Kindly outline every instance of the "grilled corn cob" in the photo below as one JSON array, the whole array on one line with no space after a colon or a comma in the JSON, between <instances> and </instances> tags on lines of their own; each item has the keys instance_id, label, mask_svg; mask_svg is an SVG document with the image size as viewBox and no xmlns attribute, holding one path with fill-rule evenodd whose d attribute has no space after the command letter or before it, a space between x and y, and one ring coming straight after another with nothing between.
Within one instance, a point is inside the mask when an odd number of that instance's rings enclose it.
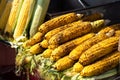
<instances>
[{"instance_id":1,"label":"grilled corn cob","mask_svg":"<svg viewBox=\"0 0 120 80\"><path fill-rule=\"evenodd\" d=\"M119 64L120 56L120 52L117 51L113 53L108 56L107 56L100 60L90 65L84 67L80 74L82 76L93 76L101 74L109 70L114 68Z\"/></svg>"},{"instance_id":2,"label":"grilled corn cob","mask_svg":"<svg viewBox=\"0 0 120 80\"><path fill-rule=\"evenodd\" d=\"M46 49L42 54L43 57L46 58L50 58L51 55L53 50L51 49Z\"/></svg>"},{"instance_id":3,"label":"grilled corn cob","mask_svg":"<svg viewBox=\"0 0 120 80\"><path fill-rule=\"evenodd\" d=\"M29 50L31 54L37 54L43 52L43 48L41 47L40 43L38 43L36 44L29 48L31 49Z\"/></svg>"},{"instance_id":4,"label":"grilled corn cob","mask_svg":"<svg viewBox=\"0 0 120 80\"><path fill-rule=\"evenodd\" d=\"M78 45L87 40L95 35L94 33L88 33L90 34L86 34L86 35L75 39L71 41L65 43L61 45L54 49L52 53L50 59L51 57L51 60L55 61L64 56L68 54L70 54L68 53Z\"/></svg>"},{"instance_id":5,"label":"grilled corn cob","mask_svg":"<svg viewBox=\"0 0 120 80\"><path fill-rule=\"evenodd\" d=\"M87 65L92 63L102 57L108 54L114 50L117 49L119 38L120 37L111 37L102 41L97 44L94 45L83 53L82 54L79 59L79 62L83 65Z\"/></svg>"},{"instance_id":6,"label":"grilled corn cob","mask_svg":"<svg viewBox=\"0 0 120 80\"><path fill-rule=\"evenodd\" d=\"M38 30L38 26L42 24L46 15L46 14L48 7L48 6L50 2L50 0L37 0L37 3L36 4L34 13L32 21L30 28L30 39Z\"/></svg>"},{"instance_id":7,"label":"grilled corn cob","mask_svg":"<svg viewBox=\"0 0 120 80\"><path fill-rule=\"evenodd\" d=\"M26 48L32 46L37 43L41 41L42 40L42 36L43 36L41 32L37 32L34 36L25 42L23 43L23 47Z\"/></svg>"},{"instance_id":8,"label":"grilled corn cob","mask_svg":"<svg viewBox=\"0 0 120 80\"><path fill-rule=\"evenodd\" d=\"M1 0L0 3L0 18L4 10L7 3L7 0Z\"/></svg>"},{"instance_id":9,"label":"grilled corn cob","mask_svg":"<svg viewBox=\"0 0 120 80\"><path fill-rule=\"evenodd\" d=\"M16 25L17 19L19 15L20 10L23 2L23 0L14 0L13 2L11 11L9 16L8 21L5 28L4 33L8 35L8 36L12 36Z\"/></svg>"},{"instance_id":10,"label":"grilled corn cob","mask_svg":"<svg viewBox=\"0 0 120 80\"><path fill-rule=\"evenodd\" d=\"M61 26L52 30L45 34L45 39L48 40L54 35L61 31L73 26L76 24L79 24L83 21L78 20L80 21L76 21L72 23L67 24L63 26Z\"/></svg>"},{"instance_id":11,"label":"grilled corn cob","mask_svg":"<svg viewBox=\"0 0 120 80\"><path fill-rule=\"evenodd\" d=\"M18 19L15 30L13 35L14 39L16 39L21 36L23 36L26 31L27 27L28 29L28 24L31 18L34 6L35 2L35 0L24 0L23 5L22 5Z\"/></svg>"},{"instance_id":12,"label":"grilled corn cob","mask_svg":"<svg viewBox=\"0 0 120 80\"><path fill-rule=\"evenodd\" d=\"M45 34L49 31L56 28L64 25L78 20L84 15L80 14L72 13L69 13L62 15L52 19L42 24L38 29L41 33Z\"/></svg>"},{"instance_id":13,"label":"grilled corn cob","mask_svg":"<svg viewBox=\"0 0 120 80\"><path fill-rule=\"evenodd\" d=\"M57 28L50 31L45 35L45 39L49 40L52 36L61 31L69 27L71 27L75 24L78 24L82 22L83 21L94 21L102 18L102 14L100 13L95 13L84 17L79 21L74 22L63 26Z\"/></svg>"},{"instance_id":14,"label":"grilled corn cob","mask_svg":"<svg viewBox=\"0 0 120 80\"><path fill-rule=\"evenodd\" d=\"M75 62L72 60L67 56L64 57L60 59L56 62L55 63L53 66L56 70L61 71L69 68L72 67Z\"/></svg>"},{"instance_id":15,"label":"grilled corn cob","mask_svg":"<svg viewBox=\"0 0 120 80\"><path fill-rule=\"evenodd\" d=\"M73 66L73 67L72 71L75 72L79 73L80 72L81 72L84 67L84 66L79 63L80 62L76 62Z\"/></svg>"},{"instance_id":16,"label":"grilled corn cob","mask_svg":"<svg viewBox=\"0 0 120 80\"><path fill-rule=\"evenodd\" d=\"M8 20L9 15L11 10L12 5L12 1L8 1L5 7L5 11L4 9L3 13L0 18L0 31L2 31L3 32L6 24Z\"/></svg>"},{"instance_id":17,"label":"grilled corn cob","mask_svg":"<svg viewBox=\"0 0 120 80\"><path fill-rule=\"evenodd\" d=\"M82 18L83 21L93 21L98 20L102 18L103 18L103 14L101 13L95 13L88 15Z\"/></svg>"},{"instance_id":18,"label":"grilled corn cob","mask_svg":"<svg viewBox=\"0 0 120 80\"><path fill-rule=\"evenodd\" d=\"M73 39L83 35L89 32L93 29L97 27L103 26L104 22L104 20L99 20L97 21L96 21L92 23L88 22L84 22L79 24L76 24L72 27L66 29L58 33L50 38L49 43L49 48L53 49L57 47L59 45L65 42Z\"/></svg>"},{"instance_id":19,"label":"grilled corn cob","mask_svg":"<svg viewBox=\"0 0 120 80\"><path fill-rule=\"evenodd\" d=\"M71 27L75 25L75 24L79 24L83 21L75 21L75 22L67 24L63 26L61 26L52 30L45 34L45 41L44 39L41 43L42 47L47 48L48 48L48 42L51 37L59 32L68 28L69 27Z\"/></svg>"},{"instance_id":20,"label":"grilled corn cob","mask_svg":"<svg viewBox=\"0 0 120 80\"><path fill-rule=\"evenodd\" d=\"M99 31L97 35L91 38L79 45L70 52L69 57L74 60L78 60L81 54L86 50L95 44L101 41L114 35L114 29L107 27Z\"/></svg>"}]
</instances>

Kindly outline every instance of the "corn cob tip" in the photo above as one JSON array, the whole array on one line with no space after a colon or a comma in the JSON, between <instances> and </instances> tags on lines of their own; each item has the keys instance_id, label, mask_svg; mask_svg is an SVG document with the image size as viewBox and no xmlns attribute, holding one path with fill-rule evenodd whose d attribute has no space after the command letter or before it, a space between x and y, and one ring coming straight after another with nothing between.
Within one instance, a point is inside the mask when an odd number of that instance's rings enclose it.
<instances>
[{"instance_id":1,"label":"corn cob tip","mask_svg":"<svg viewBox=\"0 0 120 80\"><path fill-rule=\"evenodd\" d=\"M75 62L76 61L71 60L68 56L66 56L60 59L56 62L55 61L55 65L54 63L53 66L56 70L60 71L65 70L71 67L72 67Z\"/></svg>"},{"instance_id":2,"label":"corn cob tip","mask_svg":"<svg viewBox=\"0 0 120 80\"><path fill-rule=\"evenodd\" d=\"M73 67L72 71L75 72L79 73L80 72L81 72L84 67L83 65L78 62L76 62L73 66Z\"/></svg>"},{"instance_id":3,"label":"corn cob tip","mask_svg":"<svg viewBox=\"0 0 120 80\"><path fill-rule=\"evenodd\" d=\"M75 14L79 17L77 18L81 18L85 15L83 14L77 14L79 13Z\"/></svg>"},{"instance_id":4,"label":"corn cob tip","mask_svg":"<svg viewBox=\"0 0 120 80\"><path fill-rule=\"evenodd\" d=\"M105 34L109 37L110 37L115 34L115 30L111 29L113 30L111 30L107 33Z\"/></svg>"},{"instance_id":5,"label":"corn cob tip","mask_svg":"<svg viewBox=\"0 0 120 80\"><path fill-rule=\"evenodd\" d=\"M104 25L105 25L105 20L103 19L99 20L98 20L91 22L91 24L93 29L96 28L98 28Z\"/></svg>"}]
</instances>

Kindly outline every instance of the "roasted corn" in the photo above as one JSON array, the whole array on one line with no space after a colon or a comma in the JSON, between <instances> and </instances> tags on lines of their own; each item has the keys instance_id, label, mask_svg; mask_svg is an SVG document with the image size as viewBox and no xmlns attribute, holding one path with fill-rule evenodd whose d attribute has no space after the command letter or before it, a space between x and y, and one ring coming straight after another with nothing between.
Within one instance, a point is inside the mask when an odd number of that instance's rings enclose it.
<instances>
[{"instance_id":1,"label":"roasted corn","mask_svg":"<svg viewBox=\"0 0 120 80\"><path fill-rule=\"evenodd\" d=\"M43 36L41 32L37 32L34 36L23 43L23 47L26 48L27 48L34 45L42 40L42 36Z\"/></svg>"},{"instance_id":2,"label":"roasted corn","mask_svg":"<svg viewBox=\"0 0 120 80\"><path fill-rule=\"evenodd\" d=\"M104 24L104 20L98 20L100 21L91 22L93 23L89 22L85 22L78 24L76 24L72 27L66 29L62 31L51 37L48 43L49 44L49 48L53 49L60 45L61 44L73 39L83 35L86 34L92 30L92 28L94 28L102 26ZM102 21L102 25L101 23Z\"/></svg>"},{"instance_id":3,"label":"roasted corn","mask_svg":"<svg viewBox=\"0 0 120 80\"><path fill-rule=\"evenodd\" d=\"M119 38L120 37L111 37L109 38L104 40L94 45L83 53L82 54L79 59L79 62L83 65L88 65L99 59L104 56L108 54L116 49L117 49Z\"/></svg>"},{"instance_id":4,"label":"roasted corn","mask_svg":"<svg viewBox=\"0 0 120 80\"><path fill-rule=\"evenodd\" d=\"M86 35L75 39L65 43L61 45L54 49L52 53L50 59L51 57L51 60L55 61L64 56L68 54L70 54L68 53L78 45L87 40L95 35L94 33L88 33L90 34L86 34Z\"/></svg>"},{"instance_id":5,"label":"roasted corn","mask_svg":"<svg viewBox=\"0 0 120 80\"><path fill-rule=\"evenodd\" d=\"M120 57L120 52L116 51L115 52L111 54L108 56L106 56L102 59L94 63L84 67L82 71L80 73L81 76L96 76L105 72L116 67L119 63Z\"/></svg>"},{"instance_id":6,"label":"roasted corn","mask_svg":"<svg viewBox=\"0 0 120 80\"><path fill-rule=\"evenodd\" d=\"M83 14L69 13L62 15L54 18L42 24L38 29L38 31L39 31L44 34L45 34L49 31L56 28L64 25L78 20L81 19L82 15L83 17Z\"/></svg>"},{"instance_id":7,"label":"roasted corn","mask_svg":"<svg viewBox=\"0 0 120 80\"><path fill-rule=\"evenodd\" d=\"M112 29L108 27L105 28L99 31L97 35L91 38L79 45L70 52L69 57L74 60L78 60L81 54L95 44L101 41L114 35L114 31L115 33L114 29ZM109 35L108 36L108 34L109 34Z\"/></svg>"}]
</instances>

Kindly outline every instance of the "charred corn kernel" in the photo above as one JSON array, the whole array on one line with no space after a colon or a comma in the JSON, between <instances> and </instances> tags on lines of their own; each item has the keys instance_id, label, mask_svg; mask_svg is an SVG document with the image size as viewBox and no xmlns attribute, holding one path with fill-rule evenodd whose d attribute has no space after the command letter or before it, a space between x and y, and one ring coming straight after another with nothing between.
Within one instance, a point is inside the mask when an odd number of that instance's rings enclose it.
<instances>
[{"instance_id":1,"label":"charred corn kernel","mask_svg":"<svg viewBox=\"0 0 120 80\"><path fill-rule=\"evenodd\" d=\"M8 21L5 28L4 33L8 35L9 37L9 35L12 36L14 31L17 20L19 14L23 1L24 0L14 0L12 6L11 11L9 16Z\"/></svg>"},{"instance_id":2,"label":"charred corn kernel","mask_svg":"<svg viewBox=\"0 0 120 80\"><path fill-rule=\"evenodd\" d=\"M9 15L11 10L12 5L12 1L8 1L5 7L5 11L4 9L3 13L0 18L0 30L3 32L6 24L8 20Z\"/></svg>"},{"instance_id":3,"label":"charred corn kernel","mask_svg":"<svg viewBox=\"0 0 120 80\"><path fill-rule=\"evenodd\" d=\"M31 54L37 54L43 52L43 48L42 48L40 43L38 43L36 44L29 48L31 49L29 50Z\"/></svg>"},{"instance_id":4,"label":"charred corn kernel","mask_svg":"<svg viewBox=\"0 0 120 80\"><path fill-rule=\"evenodd\" d=\"M75 21L75 22L67 24L63 26L61 26L52 30L45 34L45 39L48 40L54 35L61 31L73 26L76 24L79 24L83 21Z\"/></svg>"},{"instance_id":5,"label":"charred corn kernel","mask_svg":"<svg viewBox=\"0 0 120 80\"><path fill-rule=\"evenodd\" d=\"M78 45L92 37L96 35L93 33L88 33L90 34L86 34L86 35L75 39L65 43L61 45L54 49L52 53L50 58L52 59L50 60L56 61L60 58L68 54L70 54L68 53Z\"/></svg>"},{"instance_id":6,"label":"charred corn kernel","mask_svg":"<svg viewBox=\"0 0 120 80\"><path fill-rule=\"evenodd\" d=\"M96 76L105 72L116 67L119 63L120 57L120 52L117 52L117 51L113 53L108 56L106 56L102 59L90 65L84 67L80 74L82 76L95 76L96 74Z\"/></svg>"},{"instance_id":7,"label":"charred corn kernel","mask_svg":"<svg viewBox=\"0 0 120 80\"><path fill-rule=\"evenodd\" d=\"M78 20L83 16L83 14L69 13L62 15L54 18L42 24L38 29L38 30L44 34L45 34L49 31L56 28L64 25Z\"/></svg>"},{"instance_id":8,"label":"charred corn kernel","mask_svg":"<svg viewBox=\"0 0 120 80\"><path fill-rule=\"evenodd\" d=\"M92 63L102 57L108 54L114 50L117 49L119 38L120 37L111 37L109 38L104 40L94 45L83 53L82 54L79 59L79 62L83 65L87 65Z\"/></svg>"},{"instance_id":9,"label":"charred corn kernel","mask_svg":"<svg viewBox=\"0 0 120 80\"><path fill-rule=\"evenodd\" d=\"M60 71L65 70L71 67L72 67L75 62L72 60L67 56L64 57L60 59L56 62L55 63L53 66L56 70Z\"/></svg>"},{"instance_id":10,"label":"charred corn kernel","mask_svg":"<svg viewBox=\"0 0 120 80\"><path fill-rule=\"evenodd\" d=\"M42 36L43 36L41 32L37 32L34 36L25 42L23 43L23 47L26 48L32 46L37 43L41 41L42 40Z\"/></svg>"},{"instance_id":11,"label":"charred corn kernel","mask_svg":"<svg viewBox=\"0 0 120 80\"><path fill-rule=\"evenodd\" d=\"M101 13L93 13L91 14L86 16L81 19L84 21L93 21L98 20L103 18L103 14Z\"/></svg>"},{"instance_id":12,"label":"charred corn kernel","mask_svg":"<svg viewBox=\"0 0 120 80\"><path fill-rule=\"evenodd\" d=\"M1 0L0 5L0 18L4 10L7 3L7 0Z\"/></svg>"},{"instance_id":13,"label":"charred corn kernel","mask_svg":"<svg viewBox=\"0 0 120 80\"><path fill-rule=\"evenodd\" d=\"M53 50L51 49L46 49L42 54L43 57L46 58L50 58L51 55Z\"/></svg>"},{"instance_id":14,"label":"charred corn kernel","mask_svg":"<svg viewBox=\"0 0 120 80\"><path fill-rule=\"evenodd\" d=\"M48 42L45 38L41 43L41 46L44 48L48 48Z\"/></svg>"},{"instance_id":15,"label":"charred corn kernel","mask_svg":"<svg viewBox=\"0 0 120 80\"><path fill-rule=\"evenodd\" d=\"M78 73L81 72L84 67L83 68L83 64L82 66L79 62L76 62L73 66L73 70L71 71L76 72Z\"/></svg>"},{"instance_id":16,"label":"charred corn kernel","mask_svg":"<svg viewBox=\"0 0 120 80\"><path fill-rule=\"evenodd\" d=\"M104 20L100 20L96 21L91 23L92 22L83 22L79 24L74 24L74 26L66 29L62 31L51 37L48 43L49 44L49 48L53 49L60 45L61 44L73 39L83 35L86 34L92 30L93 27L93 29L99 27L100 27L104 24ZM100 21L100 25L99 23ZM101 23L102 21L102 25Z\"/></svg>"},{"instance_id":17,"label":"charred corn kernel","mask_svg":"<svg viewBox=\"0 0 120 80\"><path fill-rule=\"evenodd\" d=\"M81 54L92 46L101 41L110 37L114 35L114 29L107 27L99 31L97 35L87 40L81 44L79 45L70 52L69 57L74 60L78 60ZM108 36L108 34L109 34L109 35Z\"/></svg>"},{"instance_id":18,"label":"charred corn kernel","mask_svg":"<svg viewBox=\"0 0 120 80\"><path fill-rule=\"evenodd\" d=\"M24 0L24 1L21 8L18 19L15 30L13 35L14 39L16 39L21 36L23 36L23 35L26 31L27 27L28 29L28 24L30 20L33 10L35 2L35 0Z\"/></svg>"},{"instance_id":19,"label":"charred corn kernel","mask_svg":"<svg viewBox=\"0 0 120 80\"><path fill-rule=\"evenodd\" d=\"M40 26L43 22L45 18L46 14L50 1L51 0L37 0L37 2L35 8L35 9L31 23L30 32L30 37L32 37L38 30L39 24Z\"/></svg>"}]
</instances>

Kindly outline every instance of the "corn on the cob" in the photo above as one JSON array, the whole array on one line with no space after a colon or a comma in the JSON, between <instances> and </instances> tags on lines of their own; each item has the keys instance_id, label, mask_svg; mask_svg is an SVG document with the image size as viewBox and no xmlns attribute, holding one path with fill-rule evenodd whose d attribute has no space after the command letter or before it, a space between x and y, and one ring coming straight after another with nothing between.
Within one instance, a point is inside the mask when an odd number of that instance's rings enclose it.
<instances>
[{"instance_id":1,"label":"corn on the cob","mask_svg":"<svg viewBox=\"0 0 120 80\"><path fill-rule=\"evenodd\" d=\"M9 15L11 10L12 5L12 1L8 1L5 7L5 9L3 13L0 18L0 31L2 31L3 32L6 24L8 20Z\"/></svg>"},{"instance_id":2,"label":"corn on the cob","mask_svg":"<svg viewBox=\"0 0 120 80\"><path fill-rule=\"evenodd\" d=\"M76 24L79 24L83 21L78 20L80 21L76 21L72 23L67 24L63 26L61 26L52 30L45 34L45 39L48 40L54 35L61 31L73 26Z\"/></svg>"},{"instance_id":3,"label":"corn on the cob","mask_svg":"<svg viewBox=\"0 0 120 80\"><path fill-rule=\"evenodd\" d=\"M49 48L53 49L57 47L59 45L65 42L73 39L83 35L91 31L93 27L94 28L99 27L103 25L104 24L104 20L99 20L92 23L90 22L85 22L78 24L76 24L72 27L66 29L58 33L50 38L49 43ZM102 25L101 23L102 21Z\"/></svg>"},{"instance_id":4,"label":"corn on the cob","mask_svg":"<svg viewBox=\"0 0 120 80\"><path fill-rule=\"evenodd\" d=\"M52 53L50 59L51 57L51 60L55 61L64 56L68 54L70 54L68 53L78 45L87 40L95 35L94 33L90 33L86 35L75 39L71 41L65 43L61 45L54 49Z\"/></svg>"},{"instance_id":5,"label":"corn on the cob","mask_svg":"<svg viewBox=\"0 0 120 80\"><path fill-rule=\"evenodd\" d=\"M54 62L56 63L52 66L59 71L61 71L69 68L72 67L75 62L72 60L67 56L64 57L60 59L56 62Z\"/></svg>"},{"instance_id":6,"label":"corn on the cob","mask_svg":"<svg viewBox=\"0 0 120 80\"><path fill-rule=\"evenodd\" d=\"M14 0L13 2L11 11L9 16L8 21L5 28L4 33L8 35L8 36L12 36L16 25L17 19L19 15L20 10L23 2L23 0Z\"/></svg>"},{"instance_id":7,"label":"corn on the cob","mask_svg":"<svg viewBox=\"0 0 120 80\"><path fill-rule=\"evenodd\" d=\"M43 36L41 32L37 32L34 36L25 42L23 43L23 47L26 48L31 46L41 41L42 40L42 36Z\"/></svg>"},{"instance_id":8,"label":"corn on the cob","mask_svg":"<svg viewBox=\"0 0 120 80\"><path fill-rule=\"evenodd\" d=\"M24 0L23 5L22 5L18 19L15 30L13 35L14 39L16 39L21 36L23 36L23 35L26 31L27 27L28 29L28 24L32 15L33 10L35 2L35 0Z\"/></svg>"},{"instance_id":9,"label":"corn on the cob","mask_svg":"<svg viewBox=\"0 0 120 80\"><path fill-rule=\"evenodd\" d=\"M50 31L45 35L45 39L49 40L52 36L61 31L69 27L71 27L75 24L79 24L79 22L81 23L83 21L94 21L102 18L102 14L100 13L95 13L84 17L79 21L77 21L63 26L57 28Z\"/></svg>"},{"instance_id":10,"label":"corn on the cob","mask_svg":"<svg viewBox=\"0 0 120 80\"><path fill-rule=\"evenodd\" d=\"M79 24L83 21L75 21L75 22L67 24L63 26L61 26L52 30L45 34L45 40L42 41L41 44L43 48L48 48L48 42L51 37L59 32L68 28L69 27L75 26L73 25L75 24Z\"/></svg>"},{"instance_id":11,"label":"corn on the cob","mask_svg":"<svg viewBox=\"0 0 120 80\"><path fill-rule=\"evenodd\" d=\"M53 50L51 49L46 49L42 54L43 57L46 58L50 58L51 55Z\"/></svg>"},{"instance_id":12,"label":"corn on the cob","mask_svg":"<svg viewBox=\"0 0 120 80\"><path fill-rule=\"evenodd\" d=\"M86 50L95 44L101 41L114 35L114 29L107 27L99 31L97 35L91 38L79 45L70 52L69 57L74 60L78 60L81 54Z\"/></svg>"},{"instance_id":13,"label":"corn on the cob","mask_svg":"<svg viewBox=\"0 0 120 80\"><path fill-rule=\"evenodd\" d=\"M80 62L76 62L73 66L73 67L72 71L75 72L79 73L80 72L81 72L84 67L84 66L79 63Z\"/></svg>"},{"instance_id":14,"label":"corn on the cob","mask_svg":"<svg viewBox=\"0 0 120 80\"><path fill-rule=\"evenodd\" d=\"M35 17L33 17L30 29L30 39L38 30L38 26L42 24L44 20L46 14L46 10L47 11L50 0L37 0L36 9L35 7L34 15L33 16Z\"/></svg>"},{"instance_id":15,"label":"corn on the cob","mask_svg":"<svg viewBox=\"0 0 120 80\"><path fill-rule=\"evenodd\" d=\"M79 59L79 62L83 65L87 65L92 63L98 59L108 54L114 50L117 49L119 37L111 37L109 38L104 40L94 45L83 53L82 54Z\"/></svg>"},{"instance_id":16,"label":"corn on the cob","mask_svg":"<svg viewBox=\"0 0 120 80\"><path fill-rule=\"evenodd\" d=\"M86 16L81 19L84 21L93 21L98 20L103 18L103 14L101 13L93 13L91 14Z\"/></svg>"},{"instance_id":17,"label":"corn on the cob","mask_svg":"<svg viewBox=\"0 0 120 80\"><path fill-rule=\"evenodd\" d=\"M52 19L42 24L38 29L38 30L44 34L45 34L49 31L56 28L64 25L78 20L83 16L83 14L69 13L62 15Z\"/></svg>"},{"instance_id":18,"label":"corn on the cob","mask_svg":"<svg viewBox=\"0 0 120 80\"><path fill-rule=\"evenodd\" d=\"M1 0L0 5L0 18L4 10L7 3L7 0Z\"/></svg>"},{"instance_id":19,"label":"corn on the cob","mask_svg":"<svg viewBox=\"0 0 120 80\"><path fill-rule=\"evenodd\" d=\"M43 52L43 48L41 47L40 43L38 43L36 44L31 47L30 48L29 50L31 54L37 54Z\"/></svg>"},{"instance_id":20,"label":"corn on the cob","mask_svg":"<svg viewBox=\"0 0 120 80\"><path fill-rule=\"evenodd\" d=\"M100 60L90 65L84 67L80 74L82 76L93 76L101 74L109 70L114 68L119 64L120 56L120 52L117 52L117 51L113 53L108 56L107 56Z\"/></svg>"}]
</instances>

